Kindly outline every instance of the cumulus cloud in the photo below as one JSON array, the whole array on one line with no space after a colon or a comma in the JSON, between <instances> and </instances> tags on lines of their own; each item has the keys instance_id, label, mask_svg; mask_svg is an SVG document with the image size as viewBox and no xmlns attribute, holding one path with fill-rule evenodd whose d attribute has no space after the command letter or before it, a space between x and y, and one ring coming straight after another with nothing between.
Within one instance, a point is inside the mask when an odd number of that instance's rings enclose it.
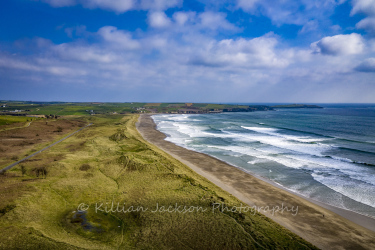
<instances>
[{"instance_id":1,"label":"cumulus cloud","mask_svg":"<svg viewBox=\"0 0 375 250\"><path fill-rule=\"evenodd\" d=\"M132 36L130 33L120 30L119 31L116 27L110 26L106 26L101 28L100 28L97 33L107 42L111 43L119 48L128 49L133 50L131 49L136 49L140 48L140 43L132 38Z\"/></svg>"},{"instance_id":2,"label":"cumulus cloud","mask_svg":"<svg viewBox=\"0 0 375 250\"><path fill-rule=\"evenodd\" d=\"M138 5L140 9L145 10L165 10L170 8L177 7L182 5L183 0L142 0L139 2L138 0Z\"/></svg>"},{"instance_id":3,"label":"cumulus cloud","mask_svg":"<svg viewBox=\"0 0 375 250\"><path fill-rule=\"evenodd\" d=\"M355 68L357 71L364 72L371 72L375 73L375 58L369 58L365 60Z\"/></svg>"},{"instance_id":4,"label":"cumulus cloud","mask_svg":"<svg viewBox=\"0 0 375 250\"><path fill-rule=\"evenodd\" d=\"M216 42L212 42L210 45L203 49L190 60L190 63L200 65L215 67L232 67L255 68L270 68L274 67L278 68L287 66L289 63L290 55L281 52L278 56L275 47L277 44L277 39L271 35L266 35L266 36L250 39L246 39L242 38L238 39L227 39Z\"/></svg>"},{"instance_id":5,"label":"cumulus cloud","mask_svg":"<svg viewBox=\"0 0 375 250\"><path fill-rule=\"evenodd\" d=\"M318 24L316 20L310 20L312 21L308 21L302 28L299 32L300 34L305 33L317 30L318 28Z\"/></svg>"},{"instance_id":6,"label":"cumulus cloud","mask_svg":"<svg viewBox=\"0 0 375 250\"><path fill-rule=\"evenodd\" d=\"M171 23L171 21L164 12L151 12L148 17L148 22L151 27L157 28L161 28L168 27Z\"/></svg>"},{"instance_id":7,"label":"cumulus cloud","mask_svg":"<svg viewBox=\"0 0 375 250\"><path fill-rule=\"evenodd\" d=\"M367 17L356 24L356 28L359 29L363 29L371 33L375 33L375 17Z\"/></svg>"},{"instance_id":8,"label":"cumulus cloud","mask_svg":"<svg viewBox=\"0 0 375 250\"><path fill-rule=\"evenodd\" d=\"M354 0L352 1L353 7L351 11L351 15L362 13L369 15L375 15L375 0Z\"/></svg>"},{"instance_id":9,"label":"cumulus cloud","mask_svg":"<svg viewBox=\"0 0 375 250\"><path fill-rule=\"evenodd\" d=\"M200 24L202 27L215 30L218 29L228 30L237 31L240 29L234 25L226 20L226 14L224 13L220 13L207 11L200 14L199 15Z\"/></svg>"},{"instance_id":10,"label":"cumulus cloud","mask_svg":"<svg viewBox=\"0 0 375 250\"><path fill-rule=\"evenodd\" d=\"M40 0L47 3L54 7L63 7L79 5L83 6L85 8L94 9L98 8L116 12L121 13L131 10L164 10L182 5L182 0Z\"/></svg>"},{"instance_id":11,"label":"cumulus cloud","mask_svg":"<svg viewBox=\"0 0 375 250\"><path fill-rule=\"evenodd\" d=\"M351 11L351 15L360 14L364 14L368 16L356 24L356 28L366 30L367 32L375 34L375 0L353 0L352 3L353 7Z\"/></svg>"},{"instance_id":12,"label":"cumulus cloud","mask_svg":"<svg viewBox=\"0 0 375 250\"><path fill-rule=\"evenodd\" d=\"M170 19L164 12L157 11L159 12L150 12L148 15L148 22L151 27L158 28L170 28L168 29L170 32L181 33L193 33L207 31L221 31L238 32L242 29L231 23L226 19L227 15L225 13L219 12L207 11L200 13L189 11L190 12L179 11L174 13Z\"/></svg>"},{"instance_id":13,"label":"cumulus cloud","mask_svg":"<svg viewBox=\"0 0 375 250\"><path fill-rule=\"evenodd\" d=\"M308 21L315 20L324 20L333 13L336 6L345 1L341 0L317 0L313 1L309 0L286 0L282 1L266 0L237 0L237 7L249 13L254 14L261 14L266 16L272 20L276 25L288 24L305 25Z\"/></svg>"},{"instance_id":14,"label":"cumulus cloud","mask_svg":"<svg viewBox=\"0 0 375 250\"><path fill-rule=\"evenodd\" d=\"M173 14L173 18L176 24L182 26L186 24L188 22L190 22L196 19L196 12L184 12L180 11L182 12L176 12Z\"/></svg>"},{"instance_id":15,"label":"cumulus cloud","mask_svg":"<svg viewBox=\"0 0 375 250\"><path fill-rule=\"evenodd\" d=\"M70 6L81 5L85 8L94 9L98 8L113 11L120 13L125 12L134 8L135 8L135 1L133 0L42 0L42 1L47 3L54 7L66 7Z\"/></svg>"},{"instance_id":16,"label":"cumulus cloud","mask_svg":"<svg viewBox=\"0 0 375 250\"><path fill-rule=\"evenodd\" d=\"M256 7L256 3L260 1L258 0L238 0L238 4L237 2L238 7L239 7L245 10L246 11L251 11Z\"/></svg>"},{"instance_id":17,"label":"cumulus cloud","mask_svg":"<svg viewBox=\"0 0 375 250\"><path fill-rule=\"evenodd\" d=\"M348 35L340 35L325 37L319 41L311 44L311 48L313 49L315 53L319 53L327 55L335 55L333 56L342 55L347 55L358 54L362 53L365 47L364 40L360 34L353 33Z\"/></svg>"}]
</instances>

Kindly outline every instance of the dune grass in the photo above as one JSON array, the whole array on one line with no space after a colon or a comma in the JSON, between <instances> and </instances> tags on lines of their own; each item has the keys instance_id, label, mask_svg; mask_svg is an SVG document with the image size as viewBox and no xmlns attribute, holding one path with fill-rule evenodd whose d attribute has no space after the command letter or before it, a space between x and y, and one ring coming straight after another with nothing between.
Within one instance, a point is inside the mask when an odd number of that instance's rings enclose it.
<instances>
[{"instance_id":1,"label":"dune grass","mask_svg":"<svg viewBox=\"0 0 375 250\"><path fill-rule=\"evenodd\" d=\"M32 169L38 165L37 161L23 164L27 171L23 178L20 165L0 178L0 249L11 248L53 248L76 249L255 249L315 249L314 246L260 214L212 211L212 204L218 202L233 206L239 206L241 202L194 172L189 168L154 146L144 141L134 126L138 115L109 115L107 116L93 116L86 118L95 124L40 155L40 159L55 159L44 164L48 171L47 178L36 178ZM185 205L191 212L182 212ZM79 206L84 211L77 211Z\"/></svg>"}]
</instances>

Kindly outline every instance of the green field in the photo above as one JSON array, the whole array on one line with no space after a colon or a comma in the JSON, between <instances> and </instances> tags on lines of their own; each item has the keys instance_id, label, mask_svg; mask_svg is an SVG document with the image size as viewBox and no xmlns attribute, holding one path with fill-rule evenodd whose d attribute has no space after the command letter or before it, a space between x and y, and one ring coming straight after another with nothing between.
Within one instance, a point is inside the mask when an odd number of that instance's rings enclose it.
<instances>
[{"instance_id":1,"label":"green field","mask_svg":"<svg viewBox=\"0 0 375 250\"><path fill-rule=\"evenodd\" d=\"M0 115L0 125L9 125L9 124L25 122L34 120L37 118L22 116L14 116L4 115Z\"/></svg>"},{"instance_id":2,"label":"green field","mask_svg":"<svg viewBox=\"0 0 375 250\"><path fill-rule=\"evenodd\" d=\"M152 112L165 113L177 112L180 109L192 109L199 110L204 113L215 109L220 110L224 109L237 108L247 109L250 106L242 105L220 104L198 103L194 103L190 106L185 103L136 103L138 102L130 103L96 103L98 102L90 103L73 103L51 102L2 102L6 104L6 107L0 107L0 113L10 114L9 112L16 110L23 110L18 114L31 115L52 115L65 116L69 115L80 116L98 114L111 114L116 113L120 114L145 112L148 113ZM252 111L257 110L258 105L254 105ZM137 108L143 108L140 110Z\"/></svg>"},{"instance_id":3,"label":"green field","mask_svg":"<svg viewBox=\"0 0 375 250\"><path fill-rule=\"evenodd\" d=\"M22 178L20 165L0 177L0 195L0 249L138 249L316 249L312 245L261 214L249 214L234 212L212 212L212 204L218 202L233 206L240 206L241 202L194 172L189 168L156 147L143 140L135 127L138 115L99 115L81 117L95 124L34 158L42 160L24 163L26 172ZM49 163L43 166L49 171L46 178L36 177L33 168L44 159L50 159ZM161 210L156 211L156 207L175 208L176 204L189 207L194 207L203 209L184 213ZM111 210L112 202L120 205L120 212ZM81 208L89 208L84 212L78 212L77 208L81 203Z\"/></svg>"}]
</instances>

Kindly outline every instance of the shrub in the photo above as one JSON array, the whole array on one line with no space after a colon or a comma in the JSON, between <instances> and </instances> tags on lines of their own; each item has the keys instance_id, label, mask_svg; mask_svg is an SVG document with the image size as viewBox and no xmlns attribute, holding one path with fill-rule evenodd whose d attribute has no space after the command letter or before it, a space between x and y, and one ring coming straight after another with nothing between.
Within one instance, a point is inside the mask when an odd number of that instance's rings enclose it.
<instances>
[{"instance_id":1,"label":"shrub","mask_svg":"<svg viewBox=\"0 0 375 250\"><path fill-rule=\"evenodd\" d=\"M17 206L13 205L6 205L4 208L0 209L0 215L3 215L12 210Z\"/></svg>"},{"instance_id":2,"label":"shrub","mask_svg":"<svg viewBox=\"0 0 375 250\"><path fill-rule=\"evenodd\" d=\"M23 177L26 173L26 167L23 165L20 166L22 175Z\"/></svg>"},{"instance_id":3,"label":"shrub","mask_svg":"<svg viewBox=\"0 0 375 250\"><path fill-rule=\"evenodd\" d=\"M79 169L79 170L84 171L86 171L90 169L92 167L88 164L82 164Z\"/></svg>"},{"instance_id":4,"label":"shrub","mask_svg":"<svg viewBox=\"0 0 375 250\"><path fill-rule=\"evenodd\" d=\"M114 134L109 137L110 140L114 141L118 142L116 141L121 141L123 139L127 138L125 134L124 135L124 131L120 129L121 130L119 130Z\"/></svg>"},{"instance_id":5,"label":"shrub","mask_svg":"<svg viewBox=\"0 0 375 250\"><path fill-rule=\"evenodd\" d=\"M47 168L43 166L43 167L34 168L33 171L35 171L36 177L43 176L41 177L45 176L43 177L46 178L48 173L48 172Z\"/></svg>"}]
</instances>

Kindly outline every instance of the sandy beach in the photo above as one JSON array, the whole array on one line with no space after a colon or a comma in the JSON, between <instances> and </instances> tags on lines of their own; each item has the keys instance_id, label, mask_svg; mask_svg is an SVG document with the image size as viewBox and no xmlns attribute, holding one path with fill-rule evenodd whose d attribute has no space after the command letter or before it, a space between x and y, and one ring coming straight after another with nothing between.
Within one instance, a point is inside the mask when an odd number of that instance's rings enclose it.
<instances>
[{"instance_id":1,"label":"sandy beach","mask_svg":"<svg viewBox=\"0 0 375 250\"><path fill-rule=\"evenodd\" d=\"M250 206L263 207L279 207L298 208L298 212L290 212L276 213L273 215L269 212L260 211L271 219L322 249L375 249L375 219L346 210L338 208L311 200L289 191L265 179L254 176L224 162L210 156L183 148L172 143L164 140L166 136L162 133L156 130L156 126L149 114L141 115L137 124L137 128L145 140L153 144L183 163L202 176Z\"/></svg>"}]
</instances>

